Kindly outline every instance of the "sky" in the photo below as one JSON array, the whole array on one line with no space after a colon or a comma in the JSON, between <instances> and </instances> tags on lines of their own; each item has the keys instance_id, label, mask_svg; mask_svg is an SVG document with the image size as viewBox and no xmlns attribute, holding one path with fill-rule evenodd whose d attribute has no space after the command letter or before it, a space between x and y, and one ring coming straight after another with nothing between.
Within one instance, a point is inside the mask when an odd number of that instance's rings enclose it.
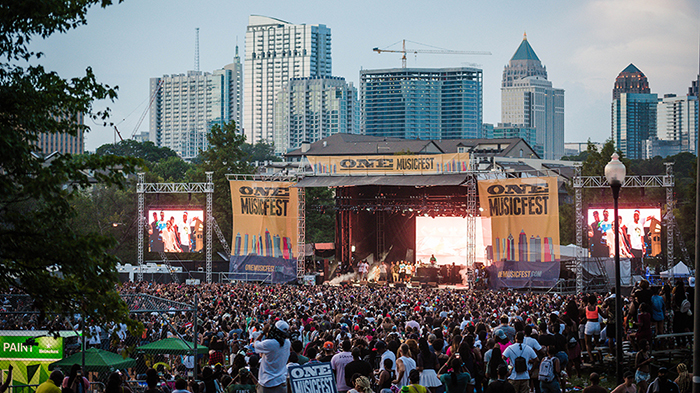
<instances>
[{"instance_id":1,"label":"sky","mask_svg":"<svg viewBox=\"0 0 700 393\"><path fill-rule=\"evenodd\" d=\"M331 29L333 75L345 78L359 89L360 69L400 68L401 54L372 52L372 48L399 49L401 40L407 39L407 49L429 49L433 47L464 51L490 51L492 55L421 54L408 56L407 66L426 68L476 66L483 70L483 122L495 124L500 122L501 101L500 86L503 69L521 43L524 34L547 70L553 87L565 89L565 142L603 142L610 137L610 107L615 77L631 62L647 76L652 93L685 95L691 82L698 77L700 37L700 0L583 0L579 1L543 0L520 1L508 0L379 1L357 0L352 2L305 0L301 1L179 0L127 0L107 8L93 7L88 12L87 25L46 39L36 38L30 48L44 53L40 64L66 78L84 75L86 67L92 67L101 83L118 87L117 101L95 103L95 109L111 108L111 116L124 138L148 130L149 78L192 71L195 63L195 29L199 28L200 70L210 72L232 62L237 42L243 57L248 17L252 14L274 17L295 24L324 24ZM115 140L113 129L86 119L91 130L85 137L87 151Z\"/></svg>"}]
</instances>

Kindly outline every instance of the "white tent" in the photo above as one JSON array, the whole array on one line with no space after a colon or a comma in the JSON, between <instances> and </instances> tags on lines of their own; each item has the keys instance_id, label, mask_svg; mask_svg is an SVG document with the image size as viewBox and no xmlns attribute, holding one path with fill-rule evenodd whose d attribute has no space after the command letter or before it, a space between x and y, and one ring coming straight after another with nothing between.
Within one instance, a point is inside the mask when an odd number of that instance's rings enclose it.
<instances>
[{"instance_id":1,"label":"white tent","mask_svg":"<svg viewBox=\"0 0 700 393\"><path fill-rule=\"evenodd\" d=\"M660 273L661 277L665 278L670 276L672 271L673 277L686 277L690 275L691 274L690 270L687 265L682 262L680 262L671 269L664 271Z\"/></svg>"}]
</instances>

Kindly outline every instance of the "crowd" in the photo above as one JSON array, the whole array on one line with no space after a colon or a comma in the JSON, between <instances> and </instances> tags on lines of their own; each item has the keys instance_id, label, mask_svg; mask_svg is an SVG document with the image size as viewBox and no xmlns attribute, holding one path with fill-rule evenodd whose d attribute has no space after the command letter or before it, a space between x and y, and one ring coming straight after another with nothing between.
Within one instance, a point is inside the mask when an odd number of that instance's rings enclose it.
<instances>
[{"instance_id":1,"label":"crowd","mask_svg":"<svg viewBox=\"0 0 700 393\"><path fill-rule=\"evenodd\" d=\"M198 297L197 337L194 336L194 315L190 312L171 311L166 313L132 314L143 322L145 329L138 338L128 334L124 326L91 327L93 334L91 345L130 355L130 348L168 337L179 337L207 347L210 353L202 357L160 355L150 360L140 358L129 378L147 380L149 366L164 363L169 367L159 369L165 379L181 380L180 387L193 393L234 393L257 390L262 393L287 393L287 366L312 362L331 362L338 392L382 393L531 392L560 392L566 389L569 374L581 376L582 363L604 364L595 346L614 343L614 293L563 295L551 293L537 294L525 292L376 287L294 286L242 284L204 284L196 285L143 283L125 283L119 290L126 294L141 293L190 304ZM672 391L674 385L682 392L690 392L687 367L674 382L668 378L668 370L658 367L648 355L649 346L657 333L691 331L692 321L686 309L691 298L682 282L673 287L652 288L643 280L624 301L624 334L637 354L624 384L613 392ZM20 319L4 318L0 329L45 329L33 315ZM74 328L76 320L65 319L46 322L55 330ZM591 375L587 393L606 391L593 389L597 377ZM665 345L682 347L689 345L680 339Z\"/></svg>"}]
</instances>

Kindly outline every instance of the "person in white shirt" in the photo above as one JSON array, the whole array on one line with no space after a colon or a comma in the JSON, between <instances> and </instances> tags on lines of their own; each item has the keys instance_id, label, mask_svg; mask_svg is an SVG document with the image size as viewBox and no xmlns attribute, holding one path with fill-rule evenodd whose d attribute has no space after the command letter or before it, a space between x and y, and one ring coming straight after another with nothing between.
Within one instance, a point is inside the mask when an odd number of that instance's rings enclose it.
<instances>
[{"instance_id":1,"label":"person in white shirt","mask_svg":"<svg viewBox=\"0 0 700 393\"><path fill-rule=\"evenodd\" d=\"M354 360L351 351L352 347L351 340L347 339L342 341L341 347L343 351L334 355L331 359L331 366L335 374L337 387L339 393L344 393L348 391L352 388L346 384L345 377L345 366Z\"/></svg>"},{"instance_id":2,"label":"person in white shirt","mask_svg":"<svg viewBox=\"0 0 700 393\"><path fill-rule=\"evenodd\" d=\"M259 386L258 384L257 393L287 393L287 387L286 381L287 377L287 370L286 365L290 355L291 343L287 337L289 332L289 326L284 320L278 320L272 328L268 324L264 327L262 333L259 335L254 343L255 352L261 356L258 378Z\"/></svg>"},{"instance_id":3,"label":"person in white shirt","mask_svg":"<svg viewBox=\"0 0 700 393\"><path fill-rule=\"evenodd\" d=\"M503 353L503 358L508 360L513 369L508 379L509 379L514 388L516 393L529 393L530 391L529 385L530 377L529 373L536 358L537 360L537 355L531 347L523 343L524 339L524 333L521 331L516 333L516 343L506 348ZM520 372L516 371L516 358L523 357L526 363L526 370Z\"/></svg>"}]
</instances>

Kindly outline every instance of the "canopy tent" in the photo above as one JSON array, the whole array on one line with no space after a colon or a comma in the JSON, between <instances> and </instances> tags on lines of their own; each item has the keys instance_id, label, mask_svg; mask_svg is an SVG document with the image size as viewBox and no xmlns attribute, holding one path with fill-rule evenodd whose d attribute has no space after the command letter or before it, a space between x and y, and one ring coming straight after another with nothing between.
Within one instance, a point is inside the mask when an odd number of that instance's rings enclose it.
<instances>
[{"instance_id":1,"label":"canopy tent","mask_svg":"<svg viewBox=\"0 0 700 393\"><path fill-rule=\"evenodd\" d=\"M191 354L194 347L194 343L182 340L178 338L168 338L161 340L138 347L137 346L137 351L148 353L173 354L178 354L182 355ZM204 346L197 346L197 354L204 354L208 353L208 348Z\"/></svg>"},{"instance_id":2,"label":"canopy tent","mask_svg":"<svg viewBox=\"0 0 700 393\"><path fill-rule=\"evenodd\" d=\"M136 360L132 358L124 358L120 355L115 353L95 348L90 348L85 351L85 356L84 371L94 371L98 372L107 369L113 370L130 368L136 366ZM78 352L68 357L56 362L50 364L48 368L53 369L57 367L68 369L73 365L82 363L82 352Z\"/></svg>"},{"instance_id":3,"label":"canopy tent","mask_svg":"<svg viewBox=\"0 0 700 393\"><path fill-rule=\"evenodd\" d=\"M682 262L680 262L672 268L668 270L661 272L660 274L662 278L670 277L672 272L673 277L686 277L691 275L690 270L687 265Z\"/></svg>"}]
</instances>

